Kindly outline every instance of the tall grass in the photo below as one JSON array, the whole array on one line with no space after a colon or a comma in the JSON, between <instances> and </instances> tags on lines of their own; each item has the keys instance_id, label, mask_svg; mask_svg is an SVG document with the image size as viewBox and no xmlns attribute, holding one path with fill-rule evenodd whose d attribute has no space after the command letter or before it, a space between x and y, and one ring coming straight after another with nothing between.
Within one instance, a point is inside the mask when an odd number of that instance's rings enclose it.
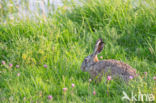
<instances>
[{"instance_id":1,"label":"tall grass","mask_svg":"<svg viewBox=\"0 0 156 103\"><path fill-rule=\"evenodd\" d=\"M30 102L62 102L73 103L77 102L79 103L83 102L92 103L92 102L99 103L112 103L129 102L126 100L122 101L123 94L122 93L124 90L130 97L132 91L137 95L139 91L146 94L155 94L155 81L153 80L156 70L156 25L155 1L145 0L147 2L139 1L135 6L131 0L124 1L122 0L89 0L85 2L81 1L83 5L78 5L74 4L70 5L70 9L63 8L59 8L53 16L45 19L38 19L39 22L29 20L18 20L20 21L7 20L6 24L0 23L0 61L5 61L6 65L0 64L0 99L2 103L13 102L18 103L25 102L29 103ZM102 38L105 43L104 49L99 56L103 56L104 59L114 59L121 60L135 68L140 75L139 80L131 80L129 84L122 83L118 81L111 80L108 85L105 76L100 84L96 84L93 82L89 83L89 74L81 71L80 68L83 58L93 52L94 44L98 38ZM53 100L48 100L49 95L53 96ZM69 89L65 92L62 91L65 87ZM96 90L96 96L93 95L93 90ZM71 85L73 83L76 85L73 89ZM9 64L13 64L13 67L9 67ZM143 73L147 71L147 76ZM43 67L46 63L47 67ZM19 69L16 65L20 65ZM108 87L109 89L109 96L108 93Z\"/></svg>"}]
</instances>

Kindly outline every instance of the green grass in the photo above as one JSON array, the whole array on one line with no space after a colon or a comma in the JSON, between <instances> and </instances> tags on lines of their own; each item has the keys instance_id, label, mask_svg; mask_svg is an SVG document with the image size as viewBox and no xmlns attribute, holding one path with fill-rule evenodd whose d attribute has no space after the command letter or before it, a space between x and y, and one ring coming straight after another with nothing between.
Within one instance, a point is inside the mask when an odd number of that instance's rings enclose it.
<instances>
[{"instance_id":1,"label":"green grass","mask_svg":"<svg viewBox=\"0 0 156 103\"><path fill-rule=\"evenodd\" d=\"M17 22L8 19L6 24L0 24L0 61L6 61L6 65L0 64L0 101L4 103L11 102L18 103L27 102L25 103L34 102L43 102L41 103L49 102L56 103L60 102L65 103L83 103L112 103L129 102L121 100L124 91L131 97L132 90L137 95L139 90L144 94L156 94L156 82L152 79L156 74L156 16L155 1L147 0L146 1L148 5L138 2L138 7L134 8L131 1L124 2L121 0L90 0L90 2L83 2L83 6L76 5L72 5L72 9L68 10L59 9L52 17L48 17L46 21L38 19L39 22L32 21L28 19ZM90 74L81 71L80 67L82 62L85 57L92 53L95 43L98 38L102 38L105 43L104 49L98 57L103 56L104 59L114 59L121 60L135 68L140 75L140 80L132 80L127 84L117 81L112 80L108 83L106 83L106 77L103 78L102 82L97 84L93 82L89 83ZM48 95L53 95L53 100L48 100ZM10 63L14 64L12 68L7 67ZM63 92L63 88L68 88L66 93ZM71 84L74 82L75 86L72 90ZM92 92L95 88L96 93L95 97ZM48 64L48 68L44 68L44 64ZM16 69L16 65L20 65L20 67ZM147 71L147 77L143 74ZM17 73L21 73L18 78Z\"/></svg>"}]
</instances>

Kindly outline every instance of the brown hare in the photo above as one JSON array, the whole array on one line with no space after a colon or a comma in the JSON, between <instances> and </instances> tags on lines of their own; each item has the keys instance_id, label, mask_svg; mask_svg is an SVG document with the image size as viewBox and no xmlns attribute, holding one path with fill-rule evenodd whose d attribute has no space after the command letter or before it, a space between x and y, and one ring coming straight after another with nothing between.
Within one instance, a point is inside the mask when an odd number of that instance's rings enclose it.
<instances>
[{"instance_id":1,"label":"brown hare","mask_svg":"<svg viewBox=\"0 0 156 103\"><path fill-rule=\"evenodd\" d=\"M95 81L100 81L103 75L109 75L113 77L111 78L115 78L118 77L125 81L127 81L131 78L132 80L132 78L137 76L136 71L136 70L127 64L124 63L120 61L111 59L107 60L98 60L97 55L98 54L101 52L104 46L104 41L103 43L102 39L98 39L100 40L97 40L93 54L90 55L85 58L81 66L82 71L87 72L89 72L91 76L92 79L98 79Z\"/></svg>"}]
</instances>

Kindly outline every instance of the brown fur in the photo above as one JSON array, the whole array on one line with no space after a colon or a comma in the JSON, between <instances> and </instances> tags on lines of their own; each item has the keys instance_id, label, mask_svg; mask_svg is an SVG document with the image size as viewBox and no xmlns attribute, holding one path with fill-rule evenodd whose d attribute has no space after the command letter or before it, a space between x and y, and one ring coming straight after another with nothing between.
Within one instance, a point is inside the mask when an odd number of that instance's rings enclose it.
<instances>
[{"instance_id":1,"label":"brown fur","mask_svg":"<svg viewBox=\"0 0 156 103\"><path fill-rule=\"evenodd\" d=\"M136 71L136 70L127 64L124 63L120 61L109 59L111 60L103 60L95 63L95 66L94 64L91 70L89 70L89 74L90 73L92 78L96 78L101 79L102 76L105 75L110 75L114 78L117 77L121 78L125 81L128 81L129 80L129 76L137 77L135 76L137 76Z\"/></svg>"}]
</instances>

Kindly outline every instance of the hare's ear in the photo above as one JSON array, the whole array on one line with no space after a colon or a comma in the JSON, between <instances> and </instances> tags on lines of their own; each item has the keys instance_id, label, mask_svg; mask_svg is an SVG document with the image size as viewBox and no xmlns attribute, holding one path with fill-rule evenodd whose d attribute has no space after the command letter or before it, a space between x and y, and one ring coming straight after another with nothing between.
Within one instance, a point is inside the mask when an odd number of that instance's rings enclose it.
<instances>
[{"instance_id":1,"label":"hare's ear","mask_svg":"<svg viewBox=\"0 0 156 103\"><path fill-rule=\"evenodd\" d=\"M104 41L103 43L102 39L98 39L100 40L97 40L94 51L94 55L95 55L101 52L104 46Z\"/></svg>"}]
</instances>

